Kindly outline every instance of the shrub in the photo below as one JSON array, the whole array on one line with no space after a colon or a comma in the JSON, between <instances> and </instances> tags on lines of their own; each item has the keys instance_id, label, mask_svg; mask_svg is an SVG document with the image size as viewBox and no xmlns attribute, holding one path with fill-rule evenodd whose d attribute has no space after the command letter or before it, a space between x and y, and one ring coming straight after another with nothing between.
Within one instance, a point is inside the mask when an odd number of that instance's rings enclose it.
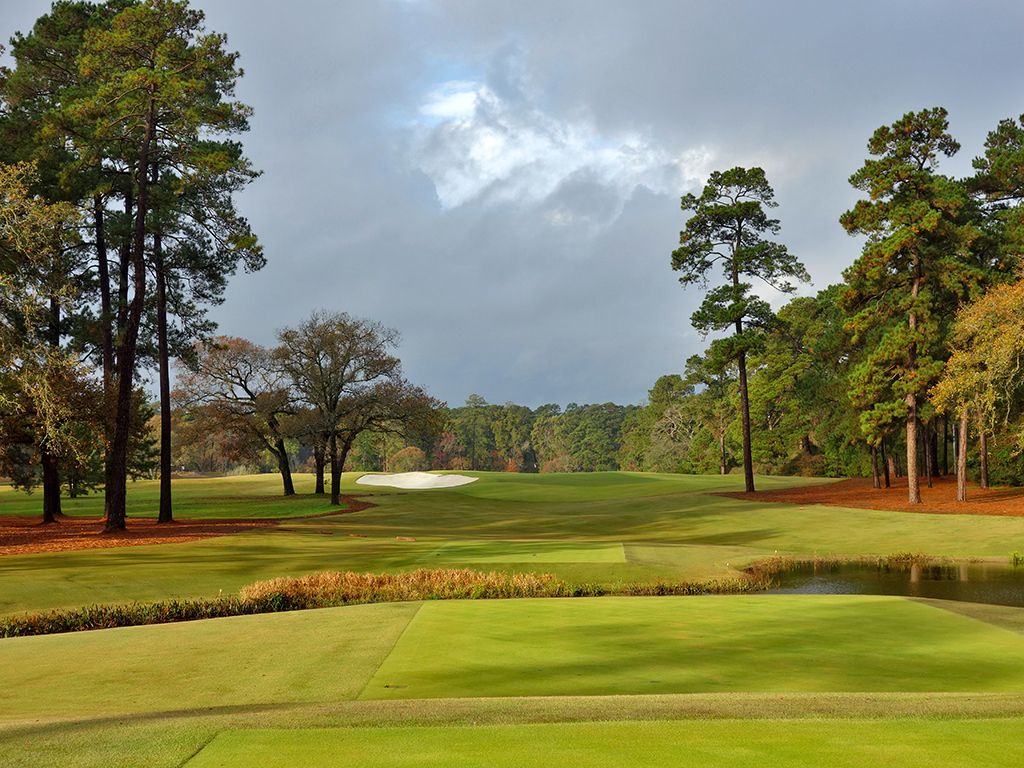
<instances>
[{"instance_id":1,"label":"shrub","mask_svg":"<svg viewBox=\"0 0 1024 768\"><path fill-rule=\"evenodd\" d=\"M546 460L542 462L539 471L542 473L555 473L572 472L575 468L571 457L565 453Z\"/></svg>"},{"instance_id":2,"label":"shrub","mask_svg":"<svg viewBox=\"0 0 1024 768\"><path fill-rule=\"evenodd\" d=\"M424 471L430 467L425 453L420 449L414 446L410 446L397 451L388 458L388 471L397 473L417 471Z\"/></svg>"}]
</instances>

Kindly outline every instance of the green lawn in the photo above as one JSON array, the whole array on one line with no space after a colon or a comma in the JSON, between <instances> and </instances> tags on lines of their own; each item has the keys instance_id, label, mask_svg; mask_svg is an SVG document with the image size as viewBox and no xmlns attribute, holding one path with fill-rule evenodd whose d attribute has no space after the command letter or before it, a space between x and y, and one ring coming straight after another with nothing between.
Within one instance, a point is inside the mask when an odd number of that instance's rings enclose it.
<instances>
[{"instance_id":1,"label":"green lawn","mask_svg":"<svg viewBox=\"0 0 1024 768\"><path fill-rule=\"evenodd\" d=\"M922 762L932 765L1020 765L1015 736L1024 722L1024 610L880 597L763 596L613 598L372 605L0 641L0 766L201 766L358 764L373 765L853 765ZM277 528L184 544L0 557L0 614L90 603L216 595L257 579L325 570L395 571L434 566L552 572L570 581L599 583L716 578L756 559L777 553L854 555L905 552L1002 559L1024 546L1024 519L913 514L750 502L709 494L739 488L742 478L603 473L537 476L486 474L466 487L426 491L366 490L346 475L344 490L367 495L376 506L357 513L308 518L332 509L323 497L280 498L276 476L176 481L179 517L289 517ZM35 514L39 499L0 489L0 514ZM155 513L155 484L131 486L131 515ZM73 501L76 513L98 515L99 496ZM764 488L814 480L764 477ZM309 491L312 479L299 476L299 490Z\"/></svg>"},{"instance_id":2,"label":"green lawn","mask_svg":"<svg viewBox=\"0 0 1024 768\"><path fill-rule=\"evenodd\" d=\"M895 598L870 596L784 596L780 595L489 601L462 601L424 604L361 694L361 698L429 698L491 696L590 695L759 691L1024 691L1024 636L922 603Z\"/></svg>"},{"instance_id":3,"label":"green lawn","mask_svg":"<svg viewBox=\"0 0 1024 768\"><path fill-rule=\"evenodd\" d=\"M571 765L580 768L707 768L746 768L750 766L777 768L892 766L926 765L932 768L1016 768L1024 759L1024 747L1019 738L1024 720L938 722L934 721L736 720L704 721L685 720L672 722L543 724L517 726L236 731L223 733L186 764L187 768L293 768L323 768L353 764L363 768L540 768Z\"/></svg>"},{"instance_id":4,"label":"green lawn","mask_svg":"<svg viewBox=\"0 0 1024 768\"><path fill-rule=\"evenodd\" d=\"M287 500L265 495L275 489L276 476L176 481L180 516L190 506L209 516L299 515L281 527L192 543L6 557L0 558L0 614L91 603L202 596L234 591L253 580L325 570L394 571L434 565L509 571L547 571L573 582L594 582L610 587L626 582L714 578L737 573L733 568L776 553L849 555L918 552L944 556L1005 558L1011 551L1024 549L1024 518L929 515L751 502L711 495L709 491L740 488L742 477L658 475L619 473L532 475L484 473L476 483L449 490L369 492L346 474L344 489L364 494L378 506L350 515L302 520L301 514L330 512L327 500L309 495ZM132 486L133 514L147 514L156 508L152 485ZM762 478L761 488L816 481L808 478ZM26 503L21 495L0 493L4 509ZM312 483L310 476L297 476L300 490ZM76 502L96 504L98 496Z\"/></svg>"},{"instance_id":5,"label":"green lawn","mask_svg":"<svg viewBox=\"0 0 1024 768\"><path fill-rule=\"evenodd\" d=\"M415 603L354 606L325 610L296 612L1 640L0 648L0 720L154 713L163 711L328 701L355 698L390 650L418 608Z\"/></svg>"},{"instance_id":6,"label":"green lawn","mask_svg":"<svg viewBox=\"0 0 1024 768\"><path fill-rule=\"evenodd\" d=\"M280 476L275 474L263 474L228 477L178 479L173 482L174 515L180 519L225 518L290 518L322 513L331 509L324 498L312 495L314 482L311 475L294 475L298 495L284 498ZM128 483L128 516L143 517L156 517L159 510L159 482L154 480L141 480ZM42 495L39 489L30 494L15 490L8 485L0 484L0 515L41 516ZM94 492L74 499L62 498L62 511L70 516L99 517L103 514L103 492Z\"/></svg>"},{"instance_id":7,"label":"green lawn","mask_svg":"<svg viewBox=\"0 0 1024 768\"><path fill-rule=\"evenodd\" d=\"M892 597L828 596L712 596L692 597L460 601L369 605L3 640L0 645L0 720L106 715L345 700L748 692L1024 692L1024 635L923 603Z\"/></svg>"},{"instance_id":8,"label":"green lawn","mask_svg":"<svg viewBox=\"0 0 1024 768\"><path fill-rule=\"evenodd\" d=\"M915 757L934 729L951 723L888 721L887 714L941 717L1024 716L1024 634L924 603L893 597L724 596L720 597L615 598L369 605L0 641L0 764L30 766L181 765L217 735L194 765L315 765L332 745L344 756L359 743L359 732L296 733L282 740L273 757L251 755L276 736L229 733L252 728L331 728L358 725L521 723L544 721L683 719L697 717L868 717L875 723L833 723L838 743L857 734L888 733ZM624 764L649 742L651 766L679 755L642 729L623 739L607 724L593 726L591 760L603 760L605 739L619 743ZM453 733L454 765L476 765L472 744L484 733L447 729L423 732L425 741ZM768 728L796 751L790 753L764 741L777 759L824 759L833 753L808 751L814 737L782 739L789 725ZM936 759L990 755L985 727L971 727L981 746L967 751L961 738L939 743ZM711 757L725 761L742 757L709 736L701 741ZM411 765L434 765L438 751L400 750ZM730 726L758 743L768 726ZM361 755L371 767L388 755L369 749ZM508 729L509 738L521 739L532 731ZM399 727L394 744L414 735ZM546 752L522 758L526 766Z\"/></svg>"}]
</instances>

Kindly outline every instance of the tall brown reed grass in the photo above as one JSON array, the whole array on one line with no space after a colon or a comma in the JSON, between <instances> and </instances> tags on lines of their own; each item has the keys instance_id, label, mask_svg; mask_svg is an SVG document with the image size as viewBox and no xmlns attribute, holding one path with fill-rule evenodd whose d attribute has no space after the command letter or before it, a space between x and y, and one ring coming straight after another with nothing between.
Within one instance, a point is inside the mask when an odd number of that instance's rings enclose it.
<instances>
[{"instance_id":1,"label":"tall brown reed grass","mask_svg":"<svg viewBox=\"0 0 1024 768\"><path fill-rule=\"evenodd\" d=\"M238 594L211 599L177 600L146 604L102 605L29 614L0 621L0 637L24 636L194 620L365 603L460 599L597 597L610 593L624 595L688 595L758 591L771 585L761 577L747 575L735 578L693 582L664 581L623 584L611 589L591 584L570 584L550 574L482 572L466 569L422 569L398 574L380 574L345 572L324 572L294 578L286 577L256 582L242 588Z\"/></svg>"}]
</instances>

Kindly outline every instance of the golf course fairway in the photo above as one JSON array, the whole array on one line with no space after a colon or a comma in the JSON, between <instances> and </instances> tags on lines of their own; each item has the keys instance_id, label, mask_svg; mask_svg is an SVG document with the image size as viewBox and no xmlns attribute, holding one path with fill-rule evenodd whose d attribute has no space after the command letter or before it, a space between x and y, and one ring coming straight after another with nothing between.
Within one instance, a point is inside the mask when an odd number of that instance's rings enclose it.
<instances>
[{"instance_id":1,"label":"golf course fairway","mask_svg":"<svg viewBox=\"0 0 1024 768\"><path fill-rule=\"evenodd\" d=\"M1024 731L1024 609L883 596L758 595L628 596L379 603L0 640L0 765L30 768L333 766L714 766L1019 766L1024 760L1017 735ZM283 519L273 527L193 542L0 556L0 615L119 602L226 596L254 580L332 570L393 573L421 568L468 568L485 571L550 573L572 584L619 585L743 578L742 566L774 555L875 557L907 552L947 557L1001 560L1024 545L1024 518L918 514L753 501L715 495L739 487L743 478L617 473L527 476L477 472L479 481L452 489L361 492L369 508L332 513L324 499L309 494L313 478L298 474L299 500L274 499L267 477L177 480L196 515L269 516L279 508ZM132 490L147 515L154 487L139 482ZM809 479L763 478L763 488L808 483ZM345 475L345 493L358 492L353 475Z\"/></svg>"},{"instance_id":2,"label":"golf course fairway","mask_svg":"<svg viewBox=\"0 0 1024 768\"><path fill-rule=\"evenodd\" d=\"M941 721L730 720L706 721L685 720L672 722L621 722L472 727L238 731L221 734L186 764L186 768L291 768L328 768L339 765L356 765L362 768L547 768L555 765L582 768L747 768L804 768L809 765L836 768L900 765L926 765L930 768L1016 768L1024 758L1024 748L1019 739L1022 720Z\"/></svg>"}]
</instances>

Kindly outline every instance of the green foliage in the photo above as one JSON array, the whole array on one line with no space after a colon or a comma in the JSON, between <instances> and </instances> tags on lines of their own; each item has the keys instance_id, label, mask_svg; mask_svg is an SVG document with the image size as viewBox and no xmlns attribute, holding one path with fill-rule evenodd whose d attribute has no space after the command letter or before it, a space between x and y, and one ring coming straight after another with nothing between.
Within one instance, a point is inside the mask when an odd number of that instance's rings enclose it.
<instances>
[{"instance_id":1,"label":"green foliage","mask_svg":"<svg viewBox=\"0 0 1024 768\"><path fill-rule=\"evenodd\" d=\"M780 221L768 217L766 209L777 207L773 192L761 168L737 168L713 172L699 197L692 194L685 195L681 201L681 209L694 212L680 236L680 246L673 254L673 268L681 272L680 281L686 285L696 283L705 285L709 282L708 274L717 262L729 284L736 285L738 277L760 278L782 292L795 290L789 279L808 280L806 270L782 245L762 239L765 234L778 234ZM742 304L746 291L733 297ZM720 305L720 301L708 299L706 306ZM709 314L714 315L717 310L709 309Z\"/></svg>"},{"instance_id":2,"label":"green foliage","mask_svg":"<svg viewBox=\"0 0 1024 768\"><path fill-rule=\"evenodd\" d=\"M420 448L413 446L408 446L392 454L388 459L387 465L389 471L398 473L418 471L423 471L429 468L429 463L426 455Z\"/></svg>"},{"instance_id":3,"label":"green foliage","mask_svg":"<svg viewBox=\"0 0 1024 768\"><path fill-rule=\"evenodd\" d=\"M710 274L716 265L722 270L726 282L707 291L703 302L692 318L693 326L704 335L735 328L737 339L721 342L724 357L732 359L752 349L756 342L754 337L743 337L743 324L759 330L771 325L772 313L767 303L752 293L752 284L747 280L759 280L786 294L796 289L790 280L808 281L809 277L803 265L780 244L764 238L779 233L779 220L768 217L766 209L777 207L772 189L761 168L737 168L712 173L700 196L689 194L681 199L681 209L692 213L680 235L680 246L672 253L672 268L680 273L679 281L684 285L696 284L706 287L711 283Z\"/></svg>"},{"instance_id":4,"label":"green foliage","mask_svg":"<svg viewBox=\"0 0 1024 768\"><path fill-rule=\"evenodd\" d=\"M844 274L848 286L840 297L853 343L861 345L865 352L851 374L851 397L862 414L861 425L865 438L875 444L918 403L942 372L949 319L958 303L978 294L986 281L988 265L973 207L964 184L938 173L939 157L954 155L960 146L949 134L946 110L936 108L907 114L890 126L879 127L867 145L872 156L850 178L850 184L867 195L839 219L847 232L868 237L861 256Z\"/></svg>"}]
</instances>

